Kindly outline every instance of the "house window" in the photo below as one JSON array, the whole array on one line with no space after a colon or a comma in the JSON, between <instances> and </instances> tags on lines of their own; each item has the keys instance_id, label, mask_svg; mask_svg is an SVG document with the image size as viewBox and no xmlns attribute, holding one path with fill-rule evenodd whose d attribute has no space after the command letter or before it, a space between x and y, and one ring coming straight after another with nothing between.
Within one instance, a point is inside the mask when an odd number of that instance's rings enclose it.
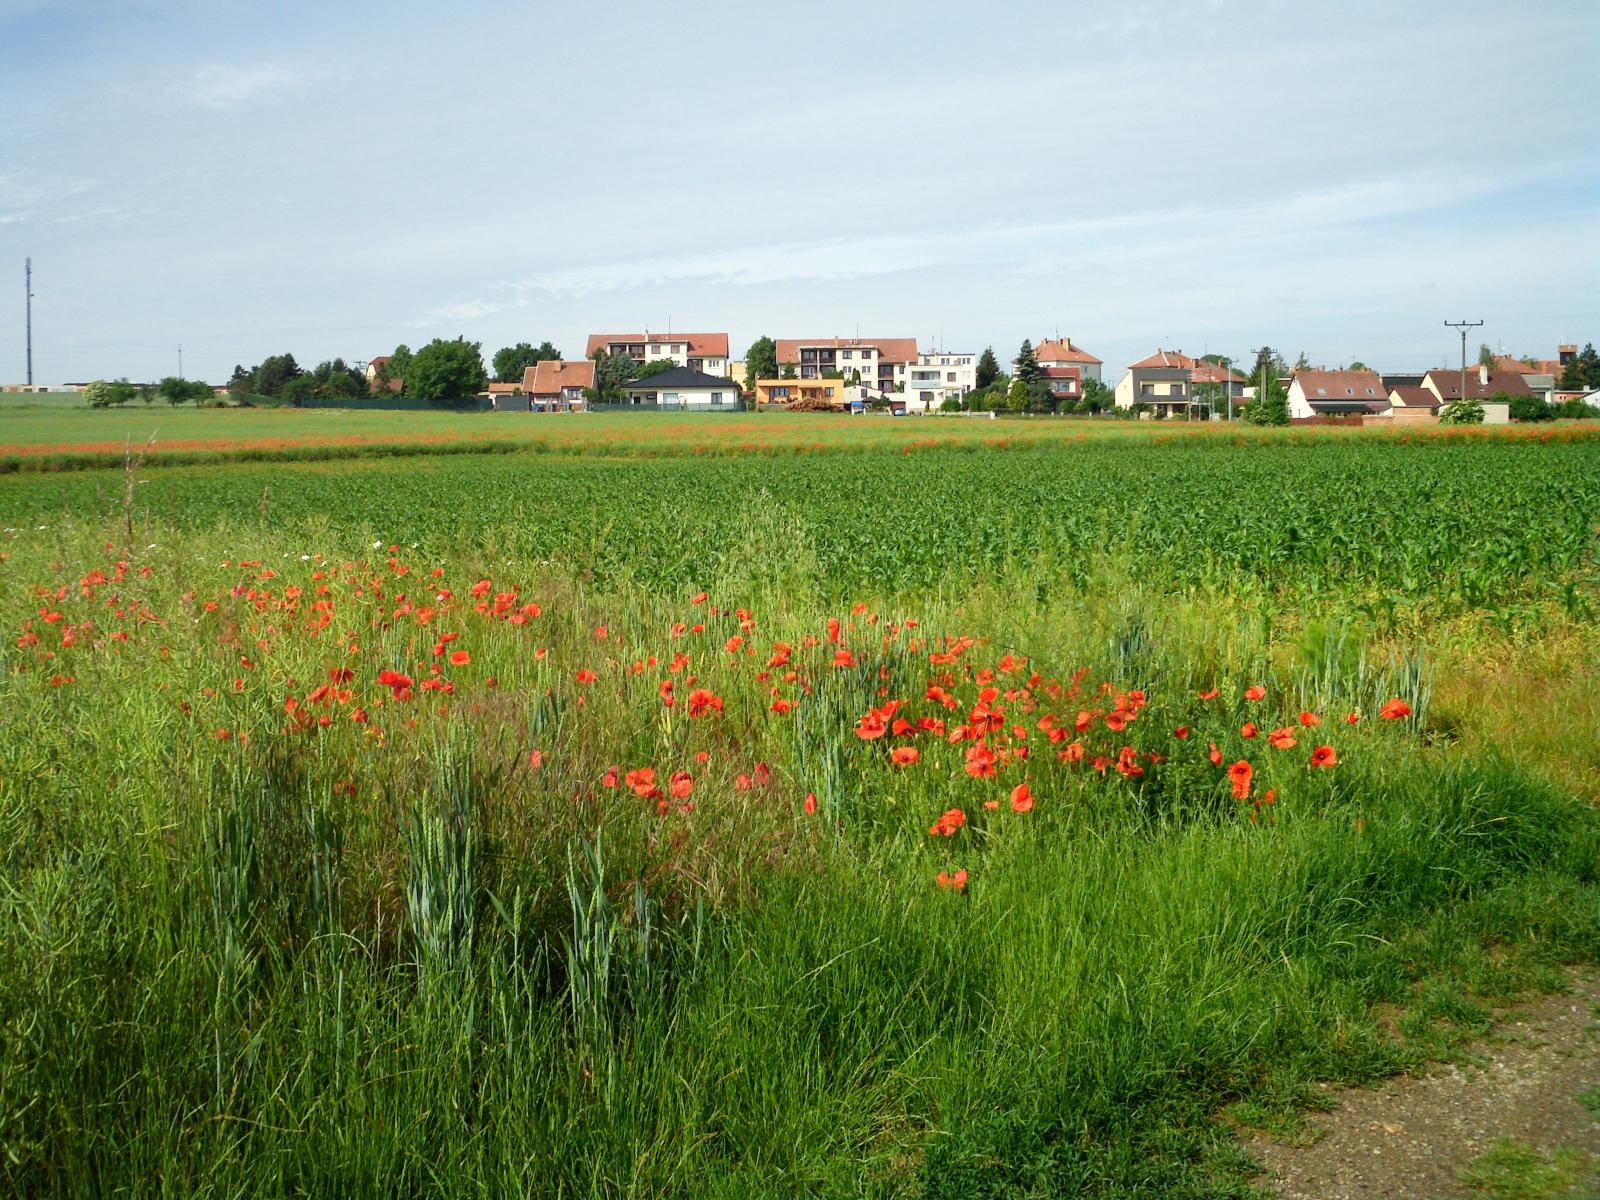
<instances>
[{"instance_id":1,"label":"house window","mask_svg":"<svg viewBox=\"0 0 1600 1200\"><path fill-rule=\"evenodd\" d=\"M924 404L931 403L934 398L934 393L929 391L924 391L919 394L921 400Z\"/></svg>"},{"instance_id":2,"label":"house window","mask_svg":"<svg viewBox=\"0 0 1600 1200\"><path fill-rule=\"evenodd\" d=\"M946 373L946 381L950 383L955 383L957 378L955 371Z\"/></svg>"},{"instance_id":3,"label":"house window","mask_svg":"<svg viewBox=\"0 0 1600 1200\"><path fill-rule=\"evenodd\" d=\"M848 360L852 359L852 350L846 349L841 352L841 356L844 360Z\"/></svg>"},{"instance_id":4,"label":"house window","mask_svg":"<svg viewBox=\"0 0 1600 1200\"><path fill-rule=\"evenodd\" d=\"M677 393L666 392L661 394L661 402L666 403L676 403L679 397Z\"/></svg>"},{"instance_id":5,"label":"house window","mask_svg":"<svg viewBox=\"0 0 1600 1200\"><path fill-rule=\"evenodd\" d=\"M723 393L719 392L712 392L710 396L710 402L714 405L719 405L723 403Z\"/></svg>"}]
</instances>

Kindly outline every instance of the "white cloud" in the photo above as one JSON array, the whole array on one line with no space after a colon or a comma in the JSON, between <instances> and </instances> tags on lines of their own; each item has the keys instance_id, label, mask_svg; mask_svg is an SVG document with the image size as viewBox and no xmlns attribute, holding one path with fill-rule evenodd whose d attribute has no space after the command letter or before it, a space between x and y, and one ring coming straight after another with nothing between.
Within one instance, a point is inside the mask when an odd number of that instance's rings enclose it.
<instances>
[{"instance_id":1,"label":"white cloud","mask_svg":"<svg viewBox=\"0 0 1600 1200\"><path fill-rule=\"evenodd\" d=\"M273 104L335 77L334 73L283 64L265 63L245 66L207 64L198 68L180 86L181 95L191 103L214 110L222 111L253 104Z\"/></svg>"}]
</instances>

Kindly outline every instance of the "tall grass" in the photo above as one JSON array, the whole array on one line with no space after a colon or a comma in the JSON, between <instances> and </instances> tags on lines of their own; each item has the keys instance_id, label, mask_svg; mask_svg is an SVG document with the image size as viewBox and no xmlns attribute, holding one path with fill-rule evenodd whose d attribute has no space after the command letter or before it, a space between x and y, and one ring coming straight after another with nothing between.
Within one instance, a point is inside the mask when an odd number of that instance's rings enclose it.
<instances>
[{"instance_id":1,"label":"tall grass","mask_svg":"<svg viewBox=\"0 0 1600 1200\"><path fill-rule=\"evenodd\" d=\"M1561 964L1600 956L1600 815L1488 746L1428 743L1432 660L1364 645L1341 614L1286 646L1263 621L1139 588L1134 563L1107 563L1086 590L1063 589L1052 568L1019 568L998 588L886 603L930 638L970 632L1064 680L1076 669L1175 700L1154 719L1175 723L1201 688L1261 682L1287 711L1311 705L1327 720L1401 694L1413 718L1339 733L1340 768L1308 776L1254 821L1205 774L1176 767L1140 788L1030 762L1040 802L1031 814L984 813L952 752L929 742L917 770L897 771L851 730L865 708L922 684L927 656L852 633L865 665L822 675L794 721L768 718L766 684L722 647L738 604L757 610L760 644L818 638L834 609L800 577L777 579L759 562L761 532L725 561L719 616L658 593L543 577L538 636L452 616L472 657L451 700L432 696L370 724L286 733L285 694L302 698L333 663L406 665L444 628L385 618L396 597L306 633L304 610L200 607L240 585L235 546L191 534L184 567L96 592L97 621L136 601L154 617L133 640L41 661L9 640L0 707L0 1177L14 1195L1103 1196L1246 1196L1252 1183L1224 1113L1289 1118L1318 1079L1365 1080L1416 1063L1482 1025L1488 1001L1559 983ZM81 621L72 588L99 554L99 530L11 544L0 621L19 631L57 603ZM693 673L728 701L722 720L695 722L657 702L659 670L632 675L630 661L694 645ZM692 814L593 785L607 765L697 763ZM929 838L927 820L954 801L972 810L961 840ZM395 589L467 588L479 564L454 562L443 584L410 578ZM297 580L287 546L263 534L262 558ZM665 637L685 616L712 624L703 644ZM954 864L974 869L965 891L935 887L934 873ZM734 777L759 761L774 780L743 791ZM1395 1005L1406 1037L1390 1038L1373 1013ZM604 668L603 687L574 683L573 666ZM30 594L24 584L60 582L70 594Z\"/></svg>"}]
</instances>

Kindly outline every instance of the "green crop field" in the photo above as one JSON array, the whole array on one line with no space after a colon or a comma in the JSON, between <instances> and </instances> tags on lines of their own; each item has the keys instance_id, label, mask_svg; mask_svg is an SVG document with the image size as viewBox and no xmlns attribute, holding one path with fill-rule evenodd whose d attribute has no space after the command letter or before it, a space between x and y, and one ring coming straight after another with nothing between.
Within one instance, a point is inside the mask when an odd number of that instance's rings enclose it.
<instances>
[{"instance_id":1,"label":"green crop field","mask_svg":"<svg viewBox=\"0 0 1600 1200\"><path fill-rule=\"evenodd\" d=\"M146 413L28 413L4 453L58 445L56 467L0 475L0 847L0 1183L12 1195L1246 1197L1261 1183L1235 1137L1241 1125L1292 1134L1326 1081L1369 1081L1452 1053L1509 997L1562 986L1566 967L1600 957L1600 441L1580 433L1397 437L1337 429L1268 434L1067 423L592 417L499 440L497 415L359 414L351 426L382 453L331 454L322 414L194 412L164 436L202 443L207 462L151 454L131 473L96 464Z\"/></svg>"}]
</instances>

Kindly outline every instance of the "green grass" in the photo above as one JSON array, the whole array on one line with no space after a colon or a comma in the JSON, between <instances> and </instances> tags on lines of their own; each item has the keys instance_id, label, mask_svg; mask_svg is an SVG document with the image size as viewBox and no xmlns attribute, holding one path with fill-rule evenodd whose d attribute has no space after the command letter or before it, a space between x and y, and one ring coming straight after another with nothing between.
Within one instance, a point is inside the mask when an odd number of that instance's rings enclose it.
<instances>
[{"instance_id":1,"label":"green grass","mask_svg":"<svg viewBox=\"0 0 1600 1200\"><path fill-rule=\"evenodd\" d=\"M1549 1153L1509 1138L1500 1138L1491 1148L1457 1174L1474 1200L1579 1200L1590 1193L1586 1186L1596 1183L1591 1156L1572 1148L1560 1147Z\"/></svg>"},{"instance_id":2,"label":"green grass","mask_svg":"<svg viewBox=\"0 0 1600 1200\"><path fill-rule=\"evenodd\" d=\"M0 480L0 499L39 522L0 543L0 1181L16 1195L1247 1196L1257 1184L1228 1118L1289 1130L1319 1081L1364 1082L1452 1051L1484 1029L1491 1004L1558 984L1565 964L1600 960L1600 815L1556 769L1593 740L1581 705L1516 706L1521 690L1451 690L1464 651L1443 624L1400 646L1378 642L1344 557L1419 556L1415 602L1491 620L1499 599L1472 604L1460 586L1493 553L1521 562L1527 596L1588 565L1577 526L1595 515L1582 447L1349 445L1342 461L1216 445L1223 457L1132 442L1182 514L1228 499L1234 511L1194 527L1214 566L1203 587L1184 578L1198 551L1156 505L1125 499L1132 459L947 450L928 460L896 454L594 463L525 455L274 472L267 520L247 508L262 476L188 468L159 473L167 504L143 500L134 554L114 498L88 503L93 475ZM1494 480L1515 520L1473 507L1469 536L1434 539L1431 509L1333 542L1334 520L1261 545L1270 528L1354 512L1369 474L1392 490L1397 468L1424 482L1432 505ZM984 741L1010 753L990 779L968 776L965 742L927 734L857 737L863 712L894 697L907 715L967 724L990 671L1003 726ZM1541 633L1474 626L1472 654L1510 658L1561 645L1573 695L1593 694L1595 633L1548 600ZM1100 682L1149 694L1125 731L1091 720L1085 762L1063 762L1037 720L1111 708ZM689 770L692 807L604 785L608 769ZM1109 506L1068 543L1055 515L1079 479ZM1514 761L1482 734L1494 716L1547 727ZM1243 802L1207 754L1257 770ZM1143 776L1089 764L1131 745ZM967 823L948 839L928 828L951 805ZM688 716L694 687L720 696L724 708ZM385 668L414 678L410 699L378 681ZM1389 696L1408 698L1410 718L1376 718ZM1337 748L1336 768L1307 766L1316 744ZM1578 510L1544 506L1529 474ZM893 765L890 745L920 747L915 766ZM1025 780L1037 803L1014 812L1010 790ZM835 666L829 617L855 665ZM1299 740L1281 751L1263 743L1281 725ZM935 882L959 867L971 873L961 892ZM1270 497L1259 522L1237 500ZM957 708L925 695L941 679Z\"/></svg>"}]
</instances>

